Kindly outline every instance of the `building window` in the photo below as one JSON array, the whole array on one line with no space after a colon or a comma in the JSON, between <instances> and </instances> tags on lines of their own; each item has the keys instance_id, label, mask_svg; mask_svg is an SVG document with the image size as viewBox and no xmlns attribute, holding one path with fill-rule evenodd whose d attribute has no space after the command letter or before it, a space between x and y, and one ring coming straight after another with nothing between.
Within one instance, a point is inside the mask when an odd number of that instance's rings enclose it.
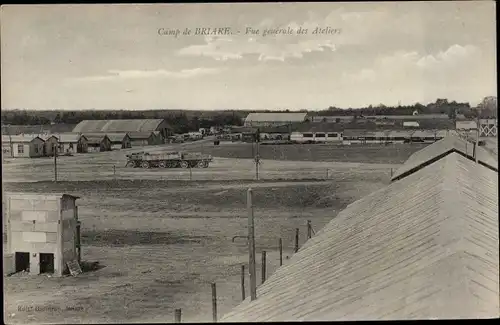
<instances>
[{"instance_id":1,"label":"building window","mask_svg":"<svg viewBox=\"0 0 500 325\"><path fill-rule=\"evenodd\" d=\"M311 133L305 133L304 132L303 137L308 138L312 138L313 136L313 134Z\"/></svg>"},{"instance_id":2,"label":"building window","mask_svg":"<svg viewBox=\"0 0 500 325\"><path fill-rule=\"evenodd\" d=\"M337 133L328 133L328 137L337 137Z\"/></svg>"},{"instance_id":3,"label":"building window","mask_svg":"<svg viewBox=\"0 0 500 325\"><path fill-rule=\"evenodd\" d=\"M18 154L24 154L24 145L22 144L18 144Z\"/></svg>"},{"instance_id":4,"label":"building window","mask_svg":"<svg viewBox=\"0 0 500 325\"><path fill-rule=\"evenodd\" d=\"M34 152L38 154L39 150L38 151L38 146L35 146L34 148Z\"/></svg>"}]
</instances>

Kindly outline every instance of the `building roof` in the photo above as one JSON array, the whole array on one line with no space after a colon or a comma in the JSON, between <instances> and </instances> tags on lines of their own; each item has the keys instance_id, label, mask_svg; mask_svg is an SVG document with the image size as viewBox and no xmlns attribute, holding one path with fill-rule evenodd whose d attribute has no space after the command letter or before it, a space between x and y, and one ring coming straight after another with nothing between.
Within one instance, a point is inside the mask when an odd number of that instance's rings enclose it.
<instances>
[{"instance_id":1,"label":"building roof","mask_svg":"<svg viewBox=\"0 0 500 325\"><path fill-rule=\"evenodd\" d=\"M151 133L153 132L131 132L127 134L129 135L129 136L132 140L147 139L148 139L155 134Z\"/></svg>"},{"instance_id":2,"label":"building roof","mask_svg":"<svg viewBox=\"0 0 500 325\"><path fill-rule=\"evenodd\" d=\"M23 135L10 135L12 136L6 135L2 135L2 143L11 143L9 142L18 143L27 143L31 142L36 138L41 139L39 140L44 141L41 137L35 134L25 134Z\"/></svg>"},{"instance_id":3,"label":"building roof","mask_svg":"<svg viewBox=\"0 0 500 325\"><path fill-rule=\"evenodd\" d=\"M107 138L110 139L104 134L97 134L95 135L85 135L86 139L88 140L88 144L99 144Z\"/></svg>"},{"instance_id":4,"label":"building roof","mask_svg":"<svg viewBox=\"0 0 500 325\"><path fill-rule=\"evenodd\" d=\"M315 122L311 122L309 123L304 123L299 126L296 128L297 132L330 132L342 132L344 128L341 124L337 123L319 122L320 123Z\"/></svg>"},{"instance_id":5,"label":"building roof","mask_svg":"<svg viewBox=\"0 0 500 325\"><path fill-rule=\"evenodd\" d=\"M86 133L115 132L152 132L156 130L165 120L161 119L125 119L121 120L85 120L76 125L72 132Z\"/></svg>"},{"instance_id":6,"label":"building roof","mask_svg":"<svg viewBox=\"0 0 500 325\"><path fill-rule=\"evenodd\" d=\"M498 185L497 173L476 164L454 152L433 164L362 199L352 203L312 238L262 285L257 290L257 299L252 302L248 298L223 318L222 322L309 321L327 321L466 318L498 317L499 310Z\"/></svg>"},{"instance_id":7,"label":"building roof","mask_svg":"<svg viewBox=\"0 0 500 325\"><path fill-rule=\"evenodd\" d=\"M392 180L398 180L420 169L453 152L459 153L473 160L473 150L474 144L455 136L448 136L412 154L408 159L393 175ZM497 171L498 169L498 159L492 155L482 147L477 147L478 161L487 166Z\"/></svg>"},{"instance_id":8,"label":"building roof","mask_svg":"<svg viewBox=\"0 0 500 325\"><path fill-rule=\"evenodd\" d=\"M83 137L88 140L88 137L79 133L58 133L56 134L53 135L58 139L59 144L60 143L76 143Z\"/></svg>"},{"instance_id":9,"label":"building roof","mask_svg":"<svg viewBox=\"0 0 500 325\"><path fill-rule=\"evenodd\" d=\"M84 133L85 136L97 137L101 137L105 135L109 138L111 142L123 142L123 141L128 135L129 134L124 132L122 133L111 133L107 132L105 133Z\"/></svg>"},{"instance_id":10,"label":"building roof","mask_svg":"<svg viewBox=\"0 0 500 325\"><path fill-rule=\"evenodd\" d=\"M307 113L302 113L249 113L244 122L285 122L283 123L290 122L302 122L306 119Z\"/></svg>"},{"instance_id":11,"label":"building roof","mask_svg":"<svg viewBox=\"0 0 500 325\"><path fill-rule=\"evenodd\" d=\"M79 199L81 197L73 195L64 193L58 193L42 194L38 193L20 192L4 192L4 195L8 197L14 198L18 198L31 199L29 198L37 199L44 198L55 199L60 198L64 196L67 196L75 199Z\"/></svg>"}]
</instances>

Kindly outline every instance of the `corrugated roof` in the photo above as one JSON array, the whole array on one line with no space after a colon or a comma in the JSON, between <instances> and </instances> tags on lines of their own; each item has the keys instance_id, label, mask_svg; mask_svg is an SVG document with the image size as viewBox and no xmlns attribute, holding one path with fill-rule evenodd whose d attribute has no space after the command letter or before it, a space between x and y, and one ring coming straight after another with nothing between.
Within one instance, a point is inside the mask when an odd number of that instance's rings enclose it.
<instances>
[{"instance_id":1,"label":"corrugated roof","mask_svg":"<svg viewBox=\"0 0 500 325\"><path fill-rule=\"evenodd\" d=\"M2 143L10 142L23 143L28 143L32 141L36 138L38 138L43 141L44 141L42 138L37 135L31 134L26 134L24 135L10 135L12 136L6 135L2 135Z\"/></svg>"},{"instance_id":2,"label":"corrugated roof","mask_svg":"<svg viewBox=\"0 0 500 325\"><path fill-rule=\"evenodd\" d=\"M412 154L408 159L393 175L392 180L396 180L402 178L427 165L453 152L458 152L472 159L473 159L473 150L474 144L466 141L455 136L448 136ZM494 169L498 170L498 159L493 156L481 147L477 147L478 160L482 163Z\"/></svg>"},{"instance_id":3,"label":"corrugated roof","mask_svg":"<svg viewBox=\"0 0 500 325\"><path fill-rule=\"evenodd\" d=\"M164 120L162 119L125 119L121 120L85 120L76 125L72 132L88 133L113 132L151 132L155 131Z\"/></svg>"},{"instance_id":4,"label":"corrugated roof","mask_svg":"<svg viewBox=\"0 0 500 325\"><path fill-rule=\"evenodd\" d=\"M257 299L252 302L248 298L223 318L222 322L309 321L328 321L467 318L499 317L498 179L495 172L476 164L454 152L433 164L350 205L310 240L263 284L257 290Z\"/></svg>"},{"instance_id":5,"label":"corrugated roof","mask_svg":"<svg viewBox=\"0 0 500 325\"><path fill-rule=\"evenodd\" d=\"M306 119L307 113L249 113L244 122L301 122Z\"/></svg>"}]
</instances>

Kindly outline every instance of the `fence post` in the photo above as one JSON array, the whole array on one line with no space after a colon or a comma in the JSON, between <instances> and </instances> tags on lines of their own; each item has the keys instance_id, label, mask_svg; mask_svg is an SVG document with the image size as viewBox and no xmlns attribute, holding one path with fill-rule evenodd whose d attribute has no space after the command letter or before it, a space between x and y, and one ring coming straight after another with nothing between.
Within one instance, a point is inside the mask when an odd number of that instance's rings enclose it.
<instances>
[{"instance_id":1,"label":"fence post","mask_svg":"<svg viewBox=\"0 0 500 325\"><path fill-rule=\"evenodd\" d=\"M391 168L390 171L391 179L393 176L393 168Z\"/></svg>"},{"instance_id":2,"label":"fence post","mask_svg":"<svg viewBox=\"0 0 500 325\"><path fill-rule=\"evenodd\" d=\"M330 178L329 177L329 170L327 167L326 172L326 179Z\"/></svg>"},{"instance_id":3,"label":"fence post","mask_svg":"<svg viewBox=\"0 0 500 325\"><path fill-rule=\"evenodd\" d=\"M266 251L262 251L262 259L261 264L262 269L261 271L262 285L265 282L266 278Z\"/></svg>"},{"instance_id":4,"label":"fence post","mask_svg":"<svg viewBox=\"0 0 500 325\"><path fill-rule=\"evenodd\" d=\"M282 252L283 254L282 245L282 240L280 237L279 242L279 250L280 266L284 265L283 264L283 260L282 256L283 258Z\"/></svg>"},{"instance_id":5,"label":"fence post","mask_svg":"<svg viewBox=\"0 0 500 325\"><path fill-rule=\"evenodd\" d=\"M175 309L175 323L181 323L181 309Z\"/></svg>"},{"instance_id":6,"label":"fence post","mask_svg":"<svg viewBox=\"0 0 500 325\"><path fill-rule=\"evenodd\" d=\"M189 169L190 181L192 181L192 170L191 165L189 165Z\"/></svg>"},{"instance_id":7,"label":"fence post","mask_svg":"<svg viewBox=\"0 0 500 325\"><path fill-rule=\"evenodd\" d=\"M242 297L242 301L246 300L245 299L245 267L243 264L241 267L241 285Z\"/></svg>"},{"instance_id":8,"label":"fence post","mask_svg":"<svg viewBox=\"0 0 500 325\"><path fill-rule=\"evenodd\" d=\"M211 284L212 290L212 304L213 318L213 322L217 322L217 306L216 289L216 284L214 283Z\"/></svg>"},{"instance_id":9,"label":"fence post","mask_svg":"<svg viewBox=\"0 0 500 325\"><path fill-rule=\"evenodd\" d=\"M117 166L113 165L113 173L115 180L116 178L116 167Z\"/></svg>"},{"instance_id":10,"label":"fence post","mask_svg":"<svg viewBox=\"0 0 500 325\"><path fill-rule=\"evenodd\" d=\"M248 227L249 259L250 287L250 295L252 301L256 299L256 273L255 254L255 250L254 217L252 199L252 193L253 193L251 188L249 188L247 194L248 223Z\"/></svg>"},{"instance_id":11,"label":"fence post","mask_svg":"<svg viewBox=\"0 0 500 325\"><path fill-rule=\"evenodd\" d=\"M307 234L309 240L312 236L312 231L311 222L309 219L307 222Z\"/></svg>"},{"instance_id":12,"label":"fence post","mask_svg":"<svg viewBox=\"0 0 500 325\"><path fill-rule=\"evenodd\" d=\"M299 228L296 228L295 235L295 245L294 252L297 253L299 249Z\"/></svg>"}]
</instances>

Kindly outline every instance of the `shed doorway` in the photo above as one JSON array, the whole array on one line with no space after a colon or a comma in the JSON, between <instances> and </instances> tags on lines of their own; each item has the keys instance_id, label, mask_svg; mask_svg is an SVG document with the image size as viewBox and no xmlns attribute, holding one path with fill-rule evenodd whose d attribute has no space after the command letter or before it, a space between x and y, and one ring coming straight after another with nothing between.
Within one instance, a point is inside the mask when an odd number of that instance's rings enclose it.
<instances>
[{"instance_id":1,"label":"shed doorway","mask_svg":"<svg viewBox=\"0 0 500 325\"><path fill-rule=\"evenodd\" d=\"M40 273L54 273L54 254L50 253L40 253Z\"/></svg>"},{"instance_id":2,"label":"shed doorway","mask_svg":"<svg viewBox=\"0 0 500 325\"><path fill-rule=\"evenodd\" d=\"M16 252L15 255L15 272L28 271L30 266L30 257L28 252Z\"/></svg>"}]
</instances>

